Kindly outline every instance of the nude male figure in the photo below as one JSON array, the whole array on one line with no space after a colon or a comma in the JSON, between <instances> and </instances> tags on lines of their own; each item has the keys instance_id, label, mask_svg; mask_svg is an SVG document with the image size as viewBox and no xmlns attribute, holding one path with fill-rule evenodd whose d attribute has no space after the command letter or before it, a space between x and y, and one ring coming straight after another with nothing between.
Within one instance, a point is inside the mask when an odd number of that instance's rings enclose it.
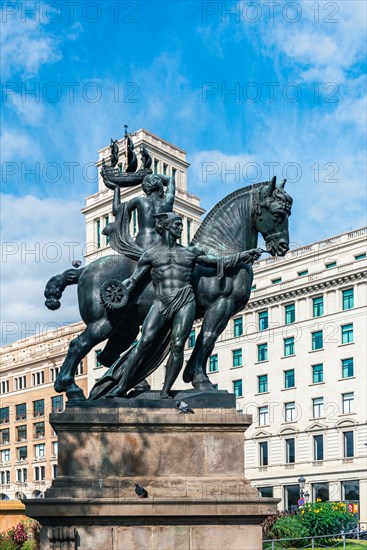
<instances>
[{"instance_id":1,"label":"nude male figure","mask_svg":"<svg viewBox=\"0 0 367 550\"><path fill-rule=\"evenodd\" d=\"M161 242L144 253L140 259L136 269L129 279L125 280L123 284L130 292L141 278L149 271L153 283L155 294L155 299L143 324L141 338L129 357L118 386L107 397L123 397L134 385L131 377L138 376L143 369L146 360L154 349L160 336L160 332L165 328L171 326L170 354L166 367L166 375L160 398L170 398L169 392L178 376L183 365L184 355L184 345L189 335L195 316L196 307L194 294L191 284L191 277L196 263L207 265L217 264L221 259L215 256L206 255L198 246L183 247L176 242L182 234L183 226L181 217L174 213L158 214L157 232L162 236ZM261 254L261 248L239 253L237 257L237 262L254 262ZM223 259L225 263L230 260L229 256ZM146 375L142 371L142 379Z\"/></svg>"}]
</instances>

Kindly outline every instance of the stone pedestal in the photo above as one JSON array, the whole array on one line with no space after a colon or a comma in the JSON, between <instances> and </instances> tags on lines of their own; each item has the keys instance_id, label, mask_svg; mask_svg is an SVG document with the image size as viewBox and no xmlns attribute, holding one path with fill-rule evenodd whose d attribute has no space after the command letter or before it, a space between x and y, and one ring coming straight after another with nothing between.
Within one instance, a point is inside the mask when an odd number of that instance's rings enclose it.
<instances>
[{"instance_id":1,"label":"stone pedestal","mask_svg":"<svg viewBox=\"0 0 367 550\"><path fill-rule=\"evenodd\" d=\"M50 415L50 420L59 437L59 476L46 492L45 500L27 500L26 514L42 523L42 549L117 550L254 550L261 549L261 523L266 516L275 513L278 500L259 498L256 491L244 477L244 433L251 422L251 417L236 412L233 407L195 408L195 414L180 414L172 402L148 404L142 408L123 400L105 401L102 407L69 407L63 413ZM135 483L142 485L148 492L148 498L140 499L135 492Z\"/></svg>"}]
</instances>

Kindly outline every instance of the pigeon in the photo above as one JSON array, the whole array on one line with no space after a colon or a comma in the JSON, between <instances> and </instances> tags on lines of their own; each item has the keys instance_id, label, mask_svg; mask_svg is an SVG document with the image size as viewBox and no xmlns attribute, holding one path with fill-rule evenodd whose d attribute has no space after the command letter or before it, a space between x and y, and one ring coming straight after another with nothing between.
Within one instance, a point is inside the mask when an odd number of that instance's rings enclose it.
<instances>
[{"instance_id":1,"label":"pigeon","mask_svg":"<svg viewBox=\"0 0 367 550\"><path fill-rule=\"evenodd\" d=\"M148 493L145 488L138 484L135 484L135 492L139 498L143 499L148 497Z\"/></svg>"},{"instance_id":2,"label":"pigeon","mask_svg":"<svg viewBox=\"0 0 367 550\"><path fill-rule=\"evenodd\" d=\"M81 266L82 262L79 260L73 260L72 262L72 266L77 269L78 268Z\"/></svg>"},{"instance_id":3,"label":"pigeon","mask_svg":"<svg viewBox=\"0 0 367 550\"><path fill-rule=\"evenodd\" d=\"M177 407L181 414L190 414L188 413L194 414L194 410L190 408L190 406L186 403L183 401L177 401L176 403L176 407Z\"/></svg>"}]
</instances>

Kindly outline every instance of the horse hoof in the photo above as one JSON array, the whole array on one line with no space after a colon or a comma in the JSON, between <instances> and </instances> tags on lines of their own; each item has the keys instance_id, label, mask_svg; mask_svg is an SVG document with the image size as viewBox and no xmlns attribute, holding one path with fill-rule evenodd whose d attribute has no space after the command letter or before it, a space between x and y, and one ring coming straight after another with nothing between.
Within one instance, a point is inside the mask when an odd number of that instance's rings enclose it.
<instances>
[{"instance_id":1,"label":"horse hoof","mask_svg":"<svg viewBox=\"0 0 367 550\"><path fill-rule=\"evenodd\" d=\"M193 387L198 390L205 391L212 391L215 389L209 380L210 379L203 379L197 380L199 379L194 379L192 382Z\"/></svg>"},{"instance_id":2,"label":"horse hoof","mask_svg":"<svg viewBox=\"0 0 367 550\"><path fill-rule=\"evenodd\" d=\"M145 380L143 380L134 387L134 390L139 391L150 391L151 387L149 383Z\"/></svg>"}]
</instances>

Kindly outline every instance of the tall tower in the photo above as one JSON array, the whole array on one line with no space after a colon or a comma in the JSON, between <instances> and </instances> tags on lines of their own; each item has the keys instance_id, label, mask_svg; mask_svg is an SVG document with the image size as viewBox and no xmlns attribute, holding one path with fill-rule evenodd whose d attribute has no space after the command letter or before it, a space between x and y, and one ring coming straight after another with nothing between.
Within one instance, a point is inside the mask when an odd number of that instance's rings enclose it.
<instances>
[{"instance_id":1,"label":"tall tower","mask_svg":"<svg viewBox=\"0 0 367 550\"><path fill-rule=\"evenodd\" d=\"M187 169L189 165L186 159L186 152L178 147L151 133L144 129L128 134L133 142L136 151L139 151L140 144L145 146L153 160L152 167L154 173L162 174L174 177L176 182L176 196L174 210L183 217L184 229L181 244L188 245L200 224L200 218L205 211L200 207L200 198L187 191ZM99 173L98 179L98 192L86 198L86 205L82 210L85 216L86 230L86 249L85 259L88 264L102 255L113 253L108 243L108 237L102 234L103 229L112 219L112 204L113 192L105 186ZM142 194L141 186L121 189L121 201L127 201ZM117 140L119 148L119 157L118 166L122 168L126 165L126 137ZM99 151L97 166L100 173L103 159L109 160L110 152L109 145ZM132 235L137 233L137 214L133 211L130 230Z\"/></svg>"}]
</instances>

